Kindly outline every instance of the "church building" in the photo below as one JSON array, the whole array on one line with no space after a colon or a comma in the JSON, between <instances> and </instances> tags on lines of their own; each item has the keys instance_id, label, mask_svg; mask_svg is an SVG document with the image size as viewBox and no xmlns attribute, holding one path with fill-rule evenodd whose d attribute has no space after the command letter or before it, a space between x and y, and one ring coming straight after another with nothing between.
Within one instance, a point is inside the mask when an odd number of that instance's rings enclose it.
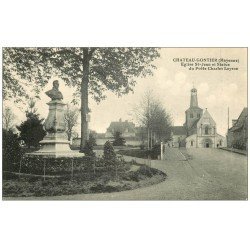
<instances>
[{"instance_id":1,"label":"church building","mask_svg":"<svg viewBox=\"0 0 250 250\"><path fill-rule=\"evenodd\" d=\"M203 109L198 106L197 89L193 88L191 91L190 107L185 111L185 123L181 126L174 126L172 129L172 145L175 147L185 146L187 148L211 148L226 147L226 139L222 136L217 133L216 123L210 114L207 109L203 113Z\"/></svg>"}]
</instances>

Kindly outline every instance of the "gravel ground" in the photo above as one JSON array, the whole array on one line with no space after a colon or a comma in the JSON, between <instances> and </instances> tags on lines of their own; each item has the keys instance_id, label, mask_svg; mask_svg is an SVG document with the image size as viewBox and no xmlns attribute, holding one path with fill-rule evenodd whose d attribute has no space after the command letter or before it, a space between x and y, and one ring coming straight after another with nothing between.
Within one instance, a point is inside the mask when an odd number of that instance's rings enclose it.
<instances>
[{"instance_id":1,"label":"gravel ground","mask_svg":"<svg viewBox=\"0 0 250 250\"><path fill-rule=\"evenodd\" d=\"M151 161L151 166L156 168L166 173L168 177L165 181L155 185L147 187L129 191L111 193L85 194L49 197L37 197L21 198L31 200L35 199L42 200L247 200L247 158L246 156L215 149L188 149L186 150L172 149L172 154L166 153L166 160L160 161ZM15 198L4 198L4 200L12 200ZM188 160L183 157L186 156Z\"/></svg>"}]
</instances>

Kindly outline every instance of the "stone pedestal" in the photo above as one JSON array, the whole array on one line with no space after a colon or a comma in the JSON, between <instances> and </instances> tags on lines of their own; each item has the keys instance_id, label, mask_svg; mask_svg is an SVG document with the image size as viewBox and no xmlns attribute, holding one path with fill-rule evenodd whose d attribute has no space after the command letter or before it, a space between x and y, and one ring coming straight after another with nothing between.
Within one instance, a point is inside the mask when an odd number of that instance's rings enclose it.
<instances>
[{"instance_id":1,"label":"stone pedestal","mask_svg":"<svg viewBox=\"0 0 250 250\"><path fill-rule=\"evenodd\" d=\"M65 132L66 128L66 126L64 118L65 103L64 103L60 100L53 100L46 104L49 105L49 113L47 119L46 119L44 124L45 130L49 133Z\"/></svg>"},{"instance_id":2,"label":"stone pedestal","mask_svg":"<svg viewBox=\"0 0 250 250\"><path fill-rule=\"evenodd\" d=\"M64 109L66 104L59 100L53 100L48 103L49 107L49 113L47 118L45 121L44 126L47 134L44 138L40 143L42 144L42 148L35 152L26 155L29 156L36 156L36 155L55 158L62 157L81 157L85 154L70 150L69 146L70 142L67 140L67 136L65 130L66 130L66 126L64 118Z\"/></svg>"}]
</instances>

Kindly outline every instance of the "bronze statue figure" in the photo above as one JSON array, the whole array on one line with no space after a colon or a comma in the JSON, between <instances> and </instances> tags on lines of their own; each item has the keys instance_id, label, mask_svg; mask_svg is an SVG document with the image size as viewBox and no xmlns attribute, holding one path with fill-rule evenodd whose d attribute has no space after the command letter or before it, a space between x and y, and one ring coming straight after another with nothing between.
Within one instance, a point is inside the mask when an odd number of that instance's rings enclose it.
<instances>
[{"instance_id":1,"label":"bronze statue figure","mask_svg":"<svg viewBox=\"0 0 250 250\"><path fill-rule=\"evenodd\" d=\"M53 88L50 90L44 93L46 94L46 95L50 97L52 101L55 100L61 100L63 99L63 95L62 94L59 90L59 82L60 81L56 80L54 81L53 82Z\"/></svg>"}]
</instances>

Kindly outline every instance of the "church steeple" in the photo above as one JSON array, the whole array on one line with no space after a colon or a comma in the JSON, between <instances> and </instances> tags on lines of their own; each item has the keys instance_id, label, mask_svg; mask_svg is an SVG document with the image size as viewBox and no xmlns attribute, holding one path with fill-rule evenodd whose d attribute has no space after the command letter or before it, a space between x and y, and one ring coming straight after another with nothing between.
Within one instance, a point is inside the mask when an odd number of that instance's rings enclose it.
<instances>
[{"instance_id":1,"label":"church steeple","mask_svg":"<svg viewBox=\"0 0 250 250\"><path fill-rule=\"evenodd\" d=\"M185 111L186 115L186 121L184 125L186 127L187 133L188 136L193 134L197 133L197 129L196 125L197 123L200 119L203 113L203 110L198 106L197 89L193 87L191 90L191 96L190 103L190 107Z\"/></svg>"},{"instance_id":2,"label":"church steeple","mask_svg":"<svg viewBox=\"0 0 250 250\"><path fill-rule=\"evenodd\" d=\"M191 90L191 95L190 104L190 108L194 107L198 107L197 91L197 89L193 87Z\"/></svg>"}]
</instances>

